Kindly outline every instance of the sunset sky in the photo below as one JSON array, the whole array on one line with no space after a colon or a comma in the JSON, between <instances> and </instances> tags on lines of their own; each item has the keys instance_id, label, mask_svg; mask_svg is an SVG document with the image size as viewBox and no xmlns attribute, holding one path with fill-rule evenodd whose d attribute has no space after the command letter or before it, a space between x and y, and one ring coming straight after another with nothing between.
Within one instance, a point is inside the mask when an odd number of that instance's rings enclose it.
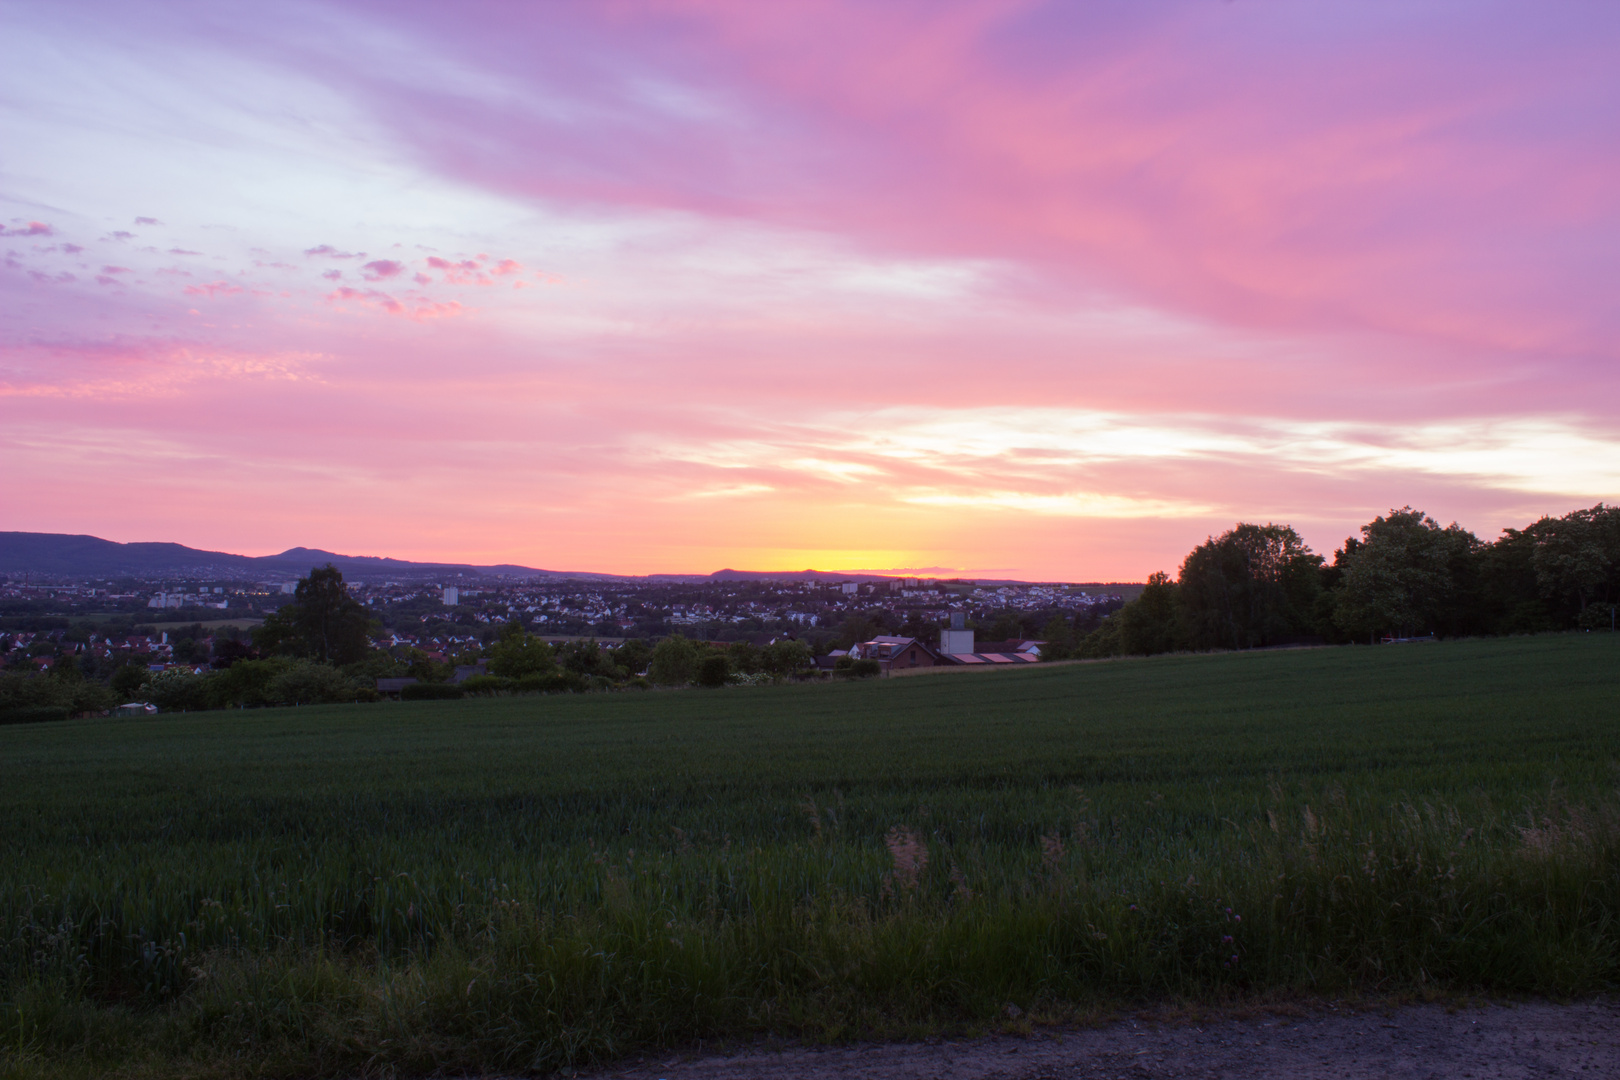
<instances>
[{"instance_id":1,"label":"sunset sky","mask_svg":"<svg viewBox=\"0 0 1620 1080\"><path fill-rule=\"evenodd\" d=\"M1375 514L1409 503L1482 535L1620 495L1620 5L1263 0L1027 2L249 3L1 3L0 153L0 529L84 533L265 555L298 544L358 554L628 573L821 568L1074 580L1139 580L1239 520L1291 522L1323 554Z\"/></svg>"}]
</instances>

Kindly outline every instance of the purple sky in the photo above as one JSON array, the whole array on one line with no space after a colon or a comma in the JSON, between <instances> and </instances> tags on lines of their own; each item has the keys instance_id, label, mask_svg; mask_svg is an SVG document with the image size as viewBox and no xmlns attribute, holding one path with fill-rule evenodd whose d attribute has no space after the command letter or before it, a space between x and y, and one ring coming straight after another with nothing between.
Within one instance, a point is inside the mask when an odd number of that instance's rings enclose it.
<instances>
[{"instance_id":1,"label":"purple sky","mask_svg":"<svg viewBox=\"0 0 1620 1080\"><path fill-rule=\"evenodd\" d=\"M1620 7L1604 4L1278 3L148 3L0 3L8 31L0 110L0 528L78 532L261 553L301 543L354 553L628 572L793 568L924 570L1077 579L1140 579L1238 520L1291 521L1324 553L1373 515L1408 502L1483 534L1620 495Z\"/></svg>"}]
</instances>

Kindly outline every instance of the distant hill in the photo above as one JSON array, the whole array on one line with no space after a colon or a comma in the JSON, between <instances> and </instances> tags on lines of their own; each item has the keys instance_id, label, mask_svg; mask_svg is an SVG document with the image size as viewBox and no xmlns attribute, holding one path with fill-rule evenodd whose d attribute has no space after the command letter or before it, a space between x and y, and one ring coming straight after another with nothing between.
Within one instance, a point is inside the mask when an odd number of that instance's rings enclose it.
<instances>
[{"instance_id":1,"label":"distant hill","mask_svg":"<svg viewBox=\"0 0 1620 1080\"><path fill-rule=\"evenodd\" d=\"M288 579L303 576L313 568L331 563L348 576L385 575L415 577L456 573L467 575L542 576L609 580L616 576L586 573L570 574L512 565L478 566L467 564L422 563L374 556L352 556L299 546L275 555L255 557L195 549L176 543L152 542L119 543L87 535L16 532L0 532L0 573L82 577L159 577L170 574L232 578Z\"/></svg>"},{"instance_id":2,"label":"distant hill","mask_svg":"<svg viewBox=\"0 0 1620 1080\"><path fill-rule=\"evenodd\" d=\"M795 572L789 571L741 571L727 568L709 574L706 579L720 581L732 580L743 581L829 581L836 582L889 580L885 575L827 572L810 569Z\"/></svg>"},{"instance_id":3,"label":"distant hill","mask_svg":"<svg viewBox=\"0 0 1620 1080\"><path fill-rule=\"evenodd\" d=\"M487 565L417 562L384 557L347 555L298 546L275 555L254 557L195 549L177 543L159 542L119 543L87 535L0 531L0 574L34 574L65 578L176 577L277 581L304 577L312 568L332 564L349 577L367 581L382 576L405 579L420 579L453 575L540 578L562 580L698 583L717 581L775 581L868 582L892 580L899 575L828 572L809 569L798 571L743 571L727 568L708 574L658 574L639 577L588 572L553 571L509 564ZM1025 583L1008 579L976 579L979 585L1016 585ZM1141 591L1141 585L1120 587Z\"/></svg>"}]
</instances>

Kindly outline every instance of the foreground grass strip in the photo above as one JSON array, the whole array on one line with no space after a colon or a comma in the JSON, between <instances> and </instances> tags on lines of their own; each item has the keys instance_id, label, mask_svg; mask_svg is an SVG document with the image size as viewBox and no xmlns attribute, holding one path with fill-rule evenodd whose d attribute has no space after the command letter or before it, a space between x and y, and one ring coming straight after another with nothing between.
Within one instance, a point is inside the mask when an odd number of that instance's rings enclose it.
<instances>
[{"instance_id":1,"label":"foreground grass strip","mask_svg":"<svg viewBox=\"0 0 1620 1080\"><path fill-rule=\"evenodd\" d=\"M317 1075L464 1070L546 1071L701 1038L901 1034L995 1023L1009 1003L1040 1015L1138 1001L1227 1001L1280 993L1593 993L1620 985L1620 648L1611 634L1415 646L1186 657L866 684L225 713L0 729L0 1067L9 1075Z\"/></svg>"}]
</instances>

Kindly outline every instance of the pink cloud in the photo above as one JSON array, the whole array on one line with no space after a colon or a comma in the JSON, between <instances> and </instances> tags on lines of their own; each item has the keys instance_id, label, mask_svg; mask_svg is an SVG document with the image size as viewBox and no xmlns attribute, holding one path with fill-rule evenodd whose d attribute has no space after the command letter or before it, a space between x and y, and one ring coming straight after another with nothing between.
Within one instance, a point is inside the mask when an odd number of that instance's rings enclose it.
<instances>
[{"instance_id":1,"label":"pink cloud","mask_svg":"<svg viewBox=\"0 0 1620 1080\"><path fill-rule=\"evenodd\" d=\"M46 223L35 221L30 221L25 226L9 228L0 225L0 237L49 236L56 234L54 228Z\"/></svg>"},{"instance_id":2,"label":"pink cloud","mask_svg":"<svg viewBox=\"0 0 1620 1080\"><path fill-rule=\"evenodd\" d=\"M546 20L549 45L502 46L533 39L523 14L459 29L418 8L420 31L482 56L535 94L588 101L595 125L389 84L373 100L441 171L519 196L689 210L834 231L877 251L1017 259L1063 290L1103 287L1197 315L1247 326L1399 332L1506 351L1604 349L1616 339L1587 237L1617 224L1601 193L1614 188L1620 161L1602 149L1599 100L1617 104L1593 17L1569 14L1522 39L1506 14L1480 29L1478 51L1448 49L1453 25L1440 15L1372 7L1345 33L1336 19L1271 5L1182 4L1129 14L995 3L952 5L776 4L753 9L732 4L665 4L666 31L640 34L617 15ZM633 107L626 70L655 70L713 108L666 111ZM1525 143L1543 123L1584 126L1585 137ZM499 131L527 151L482 153ZM556 82L532 62L537 48L556 64Z\"/></svg>"},{"instance_id":3,"label":"pink cloud","mask_svg":"<svg viewBox=\"0 0 1620 1080\"><path fill-rule=\"evenodd\" d=\"M366 281L379 281L400 275L405 269L402 263L392 260L376 260L365 264L362 268Z\"/></svg>"},{"instance_id":4,"label":"pink cloud","mask_svg":"<svg viewBox=\"0 0 1620 1080\"><path fill-rule=\"evenodd\" d=\"M344 286L327 295L326 302L334 304L352 303L418 322L433 319L452 318L464 314L464 307L458 302L437 302L418 297L409 296L402 299L374 289L359 290Z\"/></svg>"},{"instance_id":5,"label":"pink cloud","mask_svg":"<svg viewBox=\"0 0 1620 1080\"><path fill-rule=\"evenodd\" d=\"M312 257L327 257L337 259L353 259L366 257L364 252L353 253L341 251L328 244L321 245L303 250L304 255Z\"/></svg>"},{"instance_id":6,"label":"pink cloud","mask_svg":"<svg viewBox=\"0 0 1620 1080\"><path fill-rule=\"evenodd\" d=\"M492 283L490 278L485 272L485 267L479 262L471 259L456 261L447 260L433 255L426 260L428 266L443 272L445 281L454 284L488 285Z\"/></svg>"},{"instance_id":7,"label":"pink cloud","mask_svg":"<svg viewBox=\"0 0 1620 1080\"><path fill-rule=\"evenodd\" d=\"M203 284L187 285L183 290L183 295L198 296L205 295L211 297L236 295L246 291L244 287L223 280Z\"/></svg>"}]
</instances>

